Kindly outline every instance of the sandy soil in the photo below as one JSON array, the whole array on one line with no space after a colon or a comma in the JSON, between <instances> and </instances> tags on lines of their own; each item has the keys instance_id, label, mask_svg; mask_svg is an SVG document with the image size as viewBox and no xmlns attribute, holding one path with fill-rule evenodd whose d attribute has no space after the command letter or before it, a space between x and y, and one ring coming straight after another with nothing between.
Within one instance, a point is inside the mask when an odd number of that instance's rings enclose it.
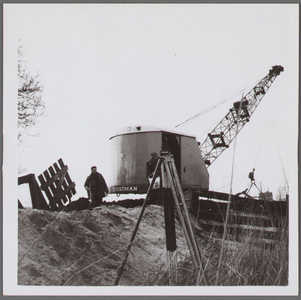
<instances>
[{"instance_id":1,"label":"sandy soil","mask_svg":"<svg viewBox=\"0 0 301 300\"><path fill-rule=\"evenodd\" d=\"M19 256L18 285L54 285L109 286L114 285L118 268L123 261L130 238L142 207L126 208L117 205L105 206L90 210L62 212L54 212L37 210L28 208L19 210ZM167 254L165 242L163 207L155 205L150 205L146 209L135 239L119 284L124 286L137 285L168 285L166 268L167 262ZM178 276L179 284L184 285L189 284L192 273L192 267L189 254L178 221L176 225L178 266L179 270Z\"/></svg>"}]
</instances>

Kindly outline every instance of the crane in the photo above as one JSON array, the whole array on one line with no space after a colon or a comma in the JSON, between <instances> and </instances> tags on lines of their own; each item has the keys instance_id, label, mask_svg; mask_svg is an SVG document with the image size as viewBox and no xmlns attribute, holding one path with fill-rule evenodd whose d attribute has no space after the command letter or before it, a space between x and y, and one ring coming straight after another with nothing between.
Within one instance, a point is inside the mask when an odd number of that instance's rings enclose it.
<instances>
[{"instance_id":1,"label":"crane","mask_svg":"<svg viewBox=\"0 0 301 300\"><path fill-rule=\"evenodd\" d=\"M227 114L208 135L204 142L198 147L200 148L203 160L208 168L222 153L226 149L228 148L230 144L247 122L249 122L250 118L261 101L276 78L284 69L280 64L272 67L267 75L256 84L254 88L245 95L241 100L234 103Z\"/></svg>"}]
</instances>

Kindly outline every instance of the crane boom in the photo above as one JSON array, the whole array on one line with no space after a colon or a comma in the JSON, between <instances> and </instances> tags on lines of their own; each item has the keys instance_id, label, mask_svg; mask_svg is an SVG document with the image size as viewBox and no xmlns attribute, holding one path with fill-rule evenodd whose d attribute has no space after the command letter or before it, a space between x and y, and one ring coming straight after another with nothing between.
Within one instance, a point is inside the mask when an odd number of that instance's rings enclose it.
<instances>
[{"instance_id":1,"label":"crane boom","mask_svg":"<svg viewBox=\"0 0 301 300\"><path fill-rule=\"evenodd\" d=\"M284 69L282 66L278 65L272 67L267 75L250 91L239 101L234 103L232 107L227 114L208 135L206 139L200 146L201 153L204 161L208 168L213 163L230 144L245 124L247 123L262 99L276 78Z\"/></svg>"}]
</instances>

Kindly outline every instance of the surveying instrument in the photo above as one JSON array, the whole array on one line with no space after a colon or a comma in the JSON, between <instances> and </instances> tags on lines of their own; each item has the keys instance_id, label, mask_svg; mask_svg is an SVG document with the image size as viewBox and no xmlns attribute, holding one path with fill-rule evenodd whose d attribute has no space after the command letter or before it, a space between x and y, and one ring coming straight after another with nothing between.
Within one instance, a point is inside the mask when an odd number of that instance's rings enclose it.
<instances>
[{"instance_id":1,"label":"surveying instrument","mask_svg":"<svg viewBox=\"0 0 301 300\"><path fill-rule=\"evenodd\" d=\"M118 285L131 249L134 240L145 209L149 201L151 192L154 186L157 177L161 172L161 192L164 208L165 227L166 237L166 242L169 270L169 285L173 284L173 278L176 277L176 270L172 270L175 264L173 261L174 256L173 253L176 249L175 216L174 211L176 210L188 248L196 274L196 285L207 285L207 281L205 277L203 264L200 251L194 234L181 185L172 154L162 151L159 156L156 167L143 204L141 210L138 220L132 234L126 253L125 257L117 272L117 277L115 281L115 285Z\"/></svg>"}]
</instances>

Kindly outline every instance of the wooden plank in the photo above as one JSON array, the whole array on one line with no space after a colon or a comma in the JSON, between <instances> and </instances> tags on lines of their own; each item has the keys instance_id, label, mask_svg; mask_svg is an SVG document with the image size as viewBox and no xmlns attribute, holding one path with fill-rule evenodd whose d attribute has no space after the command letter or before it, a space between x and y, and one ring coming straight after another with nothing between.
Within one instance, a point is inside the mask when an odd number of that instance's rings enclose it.
<instances>
[{"instance_id":1,"label":"wooden plank","mask_svg":"<svg viewBox=\"0 0 301 300\"><path fill-rule=\"evenodd\" d=\"M57 210L57 208L63 208L65 203L69 200L70 203L72 195L76 193L75 187L75 183L71 181L71 179L68 173L68 167L64 164L62 159L58 160L59 165L55 163L46 170L38 177L40 181L41 185L41 189L44 190L49 201L52 210Z\"/></svg>"},{"instance_id":2,"label":"wooden plank","mask_svg":"<svg viewBox=\"0 0 301 300\"><path fill-rule=\"evenodd\" d=\"M41 184L45 183L45 180L42 174L38 176L38 178Z\"/></svg>"},{"instance_id":3,"label":"wooden plank","mask_svg":"<svg viewBox=\"0 0 301 300\"><path fill-rule=\"evenodd\" d=\"M65 193L61 193L61 191L68 189L66 188L68 187L66 182L65 181L65 176L67 172L68 168L67 166L61 166L62 170L66 170L64 174L61 174L60 180L60 196L63 202L65 203L69 200L67 196L67 192ZM56 162L54 165L53 165L55 169L59 174L60 170L60 169Z\"/></svg>"},{"instance_id":4,"label":"wooden plank","mask_svg":"<svg viewBox=\"0 0 301 300\"><path fill-rule=\"evenodd\" d=\"M210 191L203 190L201 191L197 191L197 192L200 197L205 197L209 199L217 199L225 201L228 201L229 195L229 194L224 193L220 192ZM234 195L231 196L234 197Z\"/></svg>"},{"instance_id":5,"label":"wooden plank","mask_svg":"<svg viewBox=\"0 0 301 300\"><path fill-rule=\"evenodd\" d=\"M70 177L68 171L66 174L66 179L70 186L72 183L74 183L74 187L71 191L73 196L74 195L76 194L75 183L73 182L72 181Z\"/></svg>"},{"instance_id":6,"label":"wooden plank","mask_svg":"<svg viewBox=\"0 0 301 300\"><path fill-rule=\"evenodd\" d=\"M230 228L240 228L248 230L260 231L271 232L278 232L279 230L278 228L274 227L264 227L256 226L241 224L227 224L227 227ZM205 225L220 226L224 226L224 224L216 221L209 220L205 220L199 219L198 222Z\"/></svg>"},{"instance_id":7,"label":"wooden plank","mask_svg":"<svg viewBox=\"0 0 301 300\"><path fill-rule=\"evenodd\" d=\"M52 209L54 209L55 203L53 201L53 197L49 189L47 187L45 190L43 189L49 201L49 203ZM46 183L45 179L42 174L38 176L38 178L41 184L42 185Z\"/></svg>"},{"instance_id":8,"label":"wooden plank","mask_svg":"<svg viewBox=\"0 0 301 300\"><path fill-rule=\"evenodd\" d=\"M55 194L56 186L54 185L54 181L51 181L51 179L50 174L49 176L48 170L45 170L43 173L43 174L46 179L46 184L43 186L41 186L42 189L46 191L47 190L51 191L52 196L51 197L52 206L52 210L57 210L58 207L60 207L60 203L57 202L54 196ZM52 182L49 185L48 182L50 181Z\"/></svg>"},{"instance_id":9,"label":"wooden plank","mask_svg":"<svg viewBox=\"0 0 301 300\"><path fill-rule=\"evenodd\" d=\"M288 205L284 202L281 203L278 201L267 202L263 203L263 201L246 199L246 201L239 203L235 202L231 202L230 207L237 214L251 214L269 218L274 221L276 221L280 218L286 217ZM210 200L204 200L200 199L199 202L200 207L205 209L224 212L226 211L227 203Z\"/></svg>"},{"instance_id":10,"label":"wooden plank","mask_svg":"<svg viewBox=\"0 0 301 300\"><path fill-rule=\"evenodd\" d=\"M67 193L75 186L71 185L64 190L62 190L56 195L57 199L63 199L61 200L65 203L69 200L67 199L66 198L66 193Z\"/></svg>"},{"instance_id":11,"label":"wooden plank","mask_svg":"<svg viewBox=\"0 0 301 300\"><path fill-rule=\"evenodd\" d=\"M18 184L28 183L32 202L32 208L43 209L47 210L49 207L39 187L38 183L35 178L35 175L33 174L29 174L18 178Z\"/></svg>"},{"instance_id":12,"label":"wooden plank","mask_svg":"<svg viewBox=\"0 0 301 300\"><path fill-rule=\"evenodd\" d=\"M54 182L51 182L49 185L49 181L51 180L50 174L49 176L48 170L45 170L43 173L45 180L46 178L46 183L45 185L41 185L41 187L44 191L45 190L49 189L51 191L52 197L53 199L54 192L56 187L54 186Z\"/></svg>"},{"instance_id":13,"label":"wooden plank","mask_svg":"<svg viewBox=\"0 0 301 300\"><path fill-rule=\"evenodd\" d=\"M57 175L55 171L51 165L48 169L49 173L51 174L52 180L54 180L55 187L57 187L59 182L58 176Z\"/></svg>"},{"instance_id":14,"label":"wooden plank","mask_svg":"<svg viewBox=\"0 0 301 300\"><path fill-rule=\"evenodd\" d=\"M210 230L206 230L206 228L199 222L194 222L194 226L197 231L196 233L203 237L212 239L218 241L222 241L222 238L223 230L214 230L212 226L208 225L205 227L210 226ZM255 243L259 243L271 245L275 244L279 241L273 239L260 237L256 238L254 236ZM242 244L240 243L244 244L244 240L243 242L239 241L240 237L236 235L235 240L236 241L225 240L226 243L233 243L234 247L236 245Z\"/></svg>"},{"instance_id":15,"label":"wooden plank","mask_svg":"<svg viewBox=\"0 0 301 300\"><path fill-rule=\"evenodd\" d=\"M71 179L68 172L66 174L66 178L67 182L69 185L73 184L74 186L72 190L71 188L71 193L69 195L71 201L71 197L76 194L75 185L75 184ZM60 158L58 161L60 166L64 165L63 160Z\"/></svg>"},{"instance_id":16,"label":"wooden plank","mask_svg":"<svg viewBox=\"0 0 301 300\"><path fill-rule=\"evenodd\" d=\"M43 184L41 186L42 189L47 188L47 187L53 185L51 184L56 183L56 185L59 181L59 178L63 176L65 172L69 169L68 168L66 165L62 170L59 169L56 174L54 174L51 178L49 175L49 178L45 178L48 180ZM53 167L49 167L48 169L50 172L50 169ZM47 170L45 171L44 172L48 171Z\"/></svg>"},{"instance_id":17,"label":"wooden plank","mask_svg":"<svg viewBox=\"0 0 301 300\"><path fill-rule=\"evenodd\" d=\"M278 225L280 221L276 221L266 216L259 215L259 216L251 214L249 215L244 213L240 214L237 214L237 212L230 210L228 223L231 224L240 224L257 226L264 227L279 227L276 225ZM198 214L198 219L207 220L223 223L225 218L226 212L208 210L204 209L199 209Z\"/></svg>"},{"instance_id":18,"label":"wooden plank","mask_svg":"<svg viewBox=\"0 0 301 300\"><path fill-rule=\"evenodd\" d=\"M71 185L73 183L74 183L74 187L75 187L75 183L73 182L72 181L70 177L68 171L66 174L66 177L65 177L68 184ZM68 195L70 198L71 200L72 195L75 195L76 193L76 189L74 188L70 191L73 192L68 194ZM62 159L60 158L58 161L58 162L61 167L65 166L65 164L64 164Z\"/></svg>"},{"instance_id":19,"label":"wooden plank","mask_svg":"<svg viewBox=\"0 0 301 300\"><path fill-rule=\"evenodd\" d=\"M234 214L238 216L253 218L265 219L270 220L270 217L264 214L257 214L251 213L240 211L235 211L231 210L230 213L230 214Z\"/></svg>"},{"instance_id":20,"label":"wooden plank","mask_svg":"<svg viewBox=\"0 0 301 300\"><path fill-rule=\"evenodd\" d=\"M64 197L57 196L61 193L62 189L62 184L64 179L65 173L66 173L68 169L67 167L65 168L59 169L61 168L57 168L57 164L55 162L53 165L55 169L57 174L55 175L57 179L56 181L56 185L55 198L61 209L62 208L64 207L63 201L64 203L65 199Z\"/></svg>"},{"instance_id":21,"label":"wooden plank","mask_svg":"<svg viewBox=\"0 0 301 300\"><path fill-rule=\"evenodd\" d=\"M52 180L57 179L54 182L56 188L54 192L54 201L58 204L61 209L63 206L61 202L61 200L57 195L60 191L61 190L60 183L60 179L59 179L62 175L64 171L65 170L59 170L59 171L57 174L51 165L48 169L50 173L52 176Z\"/></svg>"},{"instance_id":22,"label":"wooden plank","mask_svg":"<svg viewBox=\"0 0 301 300\"><path fill-rule=\"evenodd\" d=\"M58 160L59 165L55 163L46 170L40 175L38 177L41 185L40 188L45 191L46 195L48 199L52 210L57 210L57 208L63 208L65 203L69 200L70 203L72 195L76 193L75 187L75 183L71 181L71 179L68 173L68 167L64 164L62 159Z\"/></svg>"},{"instance_id":23,"label":"wooden plank","mask_svg":"<svg viewBox=\"0 0 301 300\"><path fill-rule=\"evenodd\" d=\"M61 157L58 161L58 162L61 167L65 166L65 165L63 161Z\"/></svg>"}]
</instances>

